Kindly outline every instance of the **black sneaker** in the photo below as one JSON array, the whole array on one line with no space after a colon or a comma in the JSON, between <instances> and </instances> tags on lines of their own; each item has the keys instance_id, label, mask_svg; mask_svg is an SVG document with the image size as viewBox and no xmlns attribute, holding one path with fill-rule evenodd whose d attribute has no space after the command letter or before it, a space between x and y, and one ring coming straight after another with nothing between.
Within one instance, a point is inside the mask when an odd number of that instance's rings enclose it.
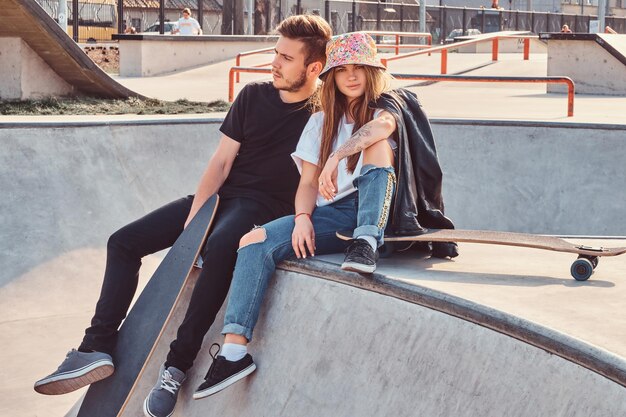
<instances>
[{"instance_id":1,"label":"black sneaker","mask_svg":"<svg viewBox=\"0 0 626 417\"><path fill-rule=\"evenodd\" d=\"M376 268L376 263L379 258L378 250L373 250L370 244L365 239L354 239L345 251L346 255L343 263L340 269L362 273L373 273Z\"/></svg>"},{"instance_id":2,"label":"black sneaker","mask_svg":"<svg viewBox=\"0 0 626 417\"><path fill-rule=\"evenodd\" d=\"M219 352L220 346L215 343L211 347L217 346L218 350L215 355L211 354L213 358L213 362L205 378L205 382L201 384L193 395L193 399L200 399L216 393L235 383L255 371L256 367L250 354L246 354L243 358L236 362L228 361L224 356L216 356Z\"/></svg>"}]
</instances>

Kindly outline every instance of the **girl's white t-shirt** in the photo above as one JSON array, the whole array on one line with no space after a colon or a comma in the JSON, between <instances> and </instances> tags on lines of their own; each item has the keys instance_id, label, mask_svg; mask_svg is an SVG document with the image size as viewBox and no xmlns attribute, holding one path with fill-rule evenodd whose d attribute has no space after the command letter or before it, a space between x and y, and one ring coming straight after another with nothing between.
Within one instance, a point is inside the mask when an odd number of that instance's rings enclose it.
<instances>
[{"instance_id":1,"label":"girl's white t-shirt","mask_svg":"<svg viewBox=\"0 0 626 417\"><path fill-rule=\"evenodd\" d=\"M304 129L299 141L295 152L291 154L301 174L302 171L302 160L318 166L319 164L319 154L321 142L324 112L319 112L312 115ZM356 191L353 182L359 175L362 164L362 152L355 169L353 173L348 173L347 168L347 158L342 159L339 163L337 181L338 191L333 201L327 201L318 193L316 204L319 207L338 201ZM334 152L341 146L351 137L354 123L347 123L345 116L343 116L339 125L337 136L333 149Z\"/></svg>"}]
</instances>

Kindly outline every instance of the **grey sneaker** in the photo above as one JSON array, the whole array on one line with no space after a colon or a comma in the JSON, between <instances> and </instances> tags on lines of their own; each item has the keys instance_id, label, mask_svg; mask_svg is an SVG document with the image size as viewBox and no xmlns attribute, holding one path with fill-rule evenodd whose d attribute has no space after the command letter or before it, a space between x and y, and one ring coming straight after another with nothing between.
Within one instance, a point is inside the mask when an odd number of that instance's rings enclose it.
<instances>
[{"instance_id":1,"label":"grey sneaker","mask_svg":"<svg viewBox=\"0 0 626 417\"><path fill-rule=\"evenodd\" d=\"M112 357L106 353L98 352L83 353L73 349L66 356L66 358L54 373L38 381L34 385L35 391L42 394L51 395L57 395L71 392L108 377L113 374L114 368Z\"/></svg>"},{"instance_id":2,"label":"grey sneaker","mask_svg":"<svg viewBox=\"0 0 626 417\"><path fill-rule=\"evenodd\" d=\"M167 417L171 416L175 407L180 386L186 378L184 372L176 368L171 366L166 369L161 365L159 376L156 384L146 398L144 402L143 410L146 417Z\"/></svg>"}]
</instances>

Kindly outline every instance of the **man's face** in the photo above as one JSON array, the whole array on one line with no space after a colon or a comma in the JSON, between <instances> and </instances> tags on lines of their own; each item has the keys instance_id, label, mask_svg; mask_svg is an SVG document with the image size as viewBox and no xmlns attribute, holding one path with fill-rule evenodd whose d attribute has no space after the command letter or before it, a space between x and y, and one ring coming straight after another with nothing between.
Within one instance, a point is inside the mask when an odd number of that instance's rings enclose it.
<instances>
[{"instance_id":1,"label":"man's face","mask_svg":"<svg viewBox=\"0 0 626 417\"><path fill-rule=\"evenodd\" d=\"M307 82L307 68L305 65L304 44L298 40L294 40L281 36L278 41L275 48L275 56L272 65L273 84L275 88L289 92L298 92Z\"/></svg>"},{"instance_id":2,"label":"man's face","mask_svg":"<svg viewBox=\"0 0 626 417\"><path fill-rule=\"evenodd\" d=\"M186 20L187 19L190 17L190 14L186 12L183 12L183 16Z\"/></svg>"}]
</instances>

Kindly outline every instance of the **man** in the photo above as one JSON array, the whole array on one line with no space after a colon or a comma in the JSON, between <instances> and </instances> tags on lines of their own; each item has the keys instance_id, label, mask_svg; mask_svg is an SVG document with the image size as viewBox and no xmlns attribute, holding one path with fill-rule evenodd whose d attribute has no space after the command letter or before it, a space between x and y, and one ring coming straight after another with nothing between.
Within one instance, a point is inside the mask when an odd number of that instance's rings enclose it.
<instances>
[{"instance_id":1,"label":"man","mask_svg":"<svg viewBox=\"0 0 626 417\"><path fill-rule=\"evenodd\" d=\"M208 240L202 254L203 267L195 287L184 319L173 342L157 384L146 400L144 412L149 416L169 416L174 408L179 388L198 353L204 336L213 322L228 292L240 238L256 225L292 213L299 174L289 155L295 150L300 135L310 116L310 108L306 103L316 89L317 78L325 63L325 46L331 35L331 29L323 19L317 16L291 16L278 26L279 37L272 66L273 82L248 84L235 100L220 129L223 135L202 176L195 195L179 199L122 228L110 237L107 250L107 262L102 290L93 319L78 349L70 351L57 371L35 383L35 391L47 394L64 394L105 378L113 373L113 360L111 356L119 327L127 312L136 289L142 257L171 246L202 205L213 194L219 192L220 202Z\"/></svg>"},{"instance_id":2,"label":"man","mask_svg":"<svg viewBox=\"0 0 626 417\"><path fill-rule=\"evenodd\" d=\"M202 35L203 32L199 23L195 18L191 17L191 12L189 8L184 8L182 12L183 17L178 20L178 28L172 31L173 34L188 35Z\"/></svg>"}]
</instances>

